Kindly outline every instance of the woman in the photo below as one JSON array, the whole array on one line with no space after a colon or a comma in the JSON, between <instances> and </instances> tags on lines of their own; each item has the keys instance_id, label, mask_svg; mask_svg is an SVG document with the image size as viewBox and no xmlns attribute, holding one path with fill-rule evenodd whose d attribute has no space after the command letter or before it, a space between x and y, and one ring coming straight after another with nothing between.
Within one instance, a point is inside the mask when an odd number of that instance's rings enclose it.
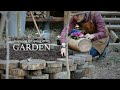
<instances>
[{"instance_id":1,"label":"woman","mask_svg":"<svg viewBox=\"0 0 120 90\"><path fill-rule=\"evenodd\" d=\"M86 38L90 39L93 45L93 46L90 51L90 55L92 55L92 57L99 56L97 55L101 56L105 56L106 47L108 46L109 36L109 34L107 28L105 27L105 23L101 15L98 11L90 11L83 13L79 13L75 15L72 16L69 23L68 33L69 35L74 28L75 28L76 24L77 24L82 28L80 29L84 29L84 34ZM65 38L66 30L67 30L65 26L61 33L61 42L62 44L61 53L63 57L63 54L66 55L65 48L65 42L66 42ZM86 23L90 21L90 23L92 19L92 21L94 26L93 27L91 23L91 26L89 26L90 24L88 25L88 27Z\"/></svg>"}]
</instances>

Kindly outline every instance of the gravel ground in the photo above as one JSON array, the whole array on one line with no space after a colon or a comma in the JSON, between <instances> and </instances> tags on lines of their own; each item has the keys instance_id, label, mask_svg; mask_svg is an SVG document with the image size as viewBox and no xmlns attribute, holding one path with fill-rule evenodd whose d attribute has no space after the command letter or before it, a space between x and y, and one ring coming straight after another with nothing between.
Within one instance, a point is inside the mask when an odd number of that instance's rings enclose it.
<instances>
[{"instance_id":1,"label":"gravel ground","mask_svg":"<svg viewBox=\"0 0 120 90\"><path fill-rule=\"evenodd\" d=\"M93 65L95 65L95 69L92 75L91 75L86 78L93 79L120 79L120 62L113 60L108 61L107 59L105 59L101 60L93 61Z\"/></svg>"}]
</instances>

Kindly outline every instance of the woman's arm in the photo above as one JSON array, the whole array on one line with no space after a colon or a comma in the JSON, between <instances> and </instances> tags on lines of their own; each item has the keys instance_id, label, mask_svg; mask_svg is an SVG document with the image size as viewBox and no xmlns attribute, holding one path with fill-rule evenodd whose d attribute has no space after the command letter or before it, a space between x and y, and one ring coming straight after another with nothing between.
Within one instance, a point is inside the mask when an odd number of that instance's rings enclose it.
<instances>
[{"instance_id":1,"label":"woman's arm","mask_svg":"<svg viewBox=\"0 0 120 90\"><path fill-rule=\"evenodd\" d=\"M67 28L65 26L61 33L61 43L65 43L66 41L66 32ZM68 33L72 32L71 31L74 27L76 23L74 19L74 17L71 17L69 25Z\"/></svg>"},{"instance_id":2,"label":"woman's arm","mask_svg":"<svg viewBox=\"0 0 120 90\"><path fill-rule=\"evenodd\" d=\"M101 15L97 10L95 13L94 19L92 20L94 20L96 25L95 25L97 29L97 33L92 34L94 35L94 40L98 40L106 37L107 36L107 32L105 28L105 23Z\"/></svg>"}]
</instances>

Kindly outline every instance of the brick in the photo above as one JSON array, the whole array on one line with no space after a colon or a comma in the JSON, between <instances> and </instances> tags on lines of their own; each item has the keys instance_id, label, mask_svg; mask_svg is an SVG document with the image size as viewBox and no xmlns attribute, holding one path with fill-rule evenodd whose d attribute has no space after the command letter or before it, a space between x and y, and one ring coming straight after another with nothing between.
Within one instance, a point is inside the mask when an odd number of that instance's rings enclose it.
<instances>
[{"instance_id":1,"label":"brick","mask_svg":"<svg viewBox=\"0 0 120 90\"><path fill-rule=\"evenodd\" d=\"M63 66L66 66L66 58L57 58L57 62L58 61L63 63ZM69 66L73 66L74 64L74 60L70 59L68 59Z\"/></svg>"},{"instance_id":2,"label":"brick","mask_svg":"<svg viewBox=\"0 0 120 90\"><path fill-rule=\"evenodd\" d=\"M9 60L9 69L19 68L18 67L19 60ZM4 69L5 71L6 67L7 60L0 60L0 69Z\"/></svg>"},{"instance_id":3,"label":"brick","mask_svg":"<svg viewBox=\"0 0 120 90\"><path fill-rule=\"evenodd\" d=\"M46 64L47 67L62 67L62 62L52 61L47 61Z\"/></svg>"},{"instance_id":4,"label":"brick","mask_svg":"<svg viewBox=\"0 0 120 90\"><path fill-rule=\"evenodd\" d=\"M15 76L9 75L9 79L24 79L24 77L19 76ZM6 75L5 74L1 74L1 79L6 79Z\"/></svg>"},{"instance_id":5,"label":"brick","mask_svg":"<svg viewBox=\"0 0 120 90\"><path fill-rule=\"evenodd\" d=\"M53 74L53 79L67 79L67 71L62 71L64 72L61 72Z\"/></svg>"},{"instance_id":6,"label":"brick","mask_svg":"<svg viewBox=\"0 0 120 90\"><path fill-rule=\"evenodd\" d=\"M75 65L69 67L70 71L75 71L77 68L77 64L73 64ZM63 71L67 71L67 67L64 66L63 69Z\"/></svg>"},{"instance_id":7,"label":"brick","mask_svg":"<svg viewBox=\"0 0 120 90\"><path fill-rule=\"evenodd\" d=\"M29 73L28 72L22 69L17 68L15 69L11 69L9 70L9 74L15 76L25 76Z\"/></svg>"},{"instance_id":8,"label":"brick","mask_svg":"<svg viewBox=\"0 0 120 90\"><path fill-rule=\"evenodd\" d=\"M46 67L44 71L44 73L57 73L62 71L62 67Z\"/></svg>"},{"instance_id":9,"label":"brick","mask_svg":"<svg viewBox=\"0 0 120 90\"><path fill-rule=\"evenodd\" d=\"M46 67L46 61L45 60L37 59L32 59L31 61L23 60L20 62L20 68L26 70L36 70L45 69Z\"/></svg>"},{"instance_id":10,"label":"brick","mask_svg":"<svg viewBox=\"0 0 120 90\"><path fill-rule=\"evenodd\" d=\"M29 74L34 76L38 76L42 75L42 70L36 70L34 71L29 71Z\"/></svg>"},{"instance_id":11,"label":"brick","mask_svg":"<svg viewBox=\"0 0 120 90\"><path fill-rule=\"evenodd\" d=\"M32 75L26 76L26 79L49 79L49 74L43 74L39 76L30 76Z\"/></svg>"}]
</instances>

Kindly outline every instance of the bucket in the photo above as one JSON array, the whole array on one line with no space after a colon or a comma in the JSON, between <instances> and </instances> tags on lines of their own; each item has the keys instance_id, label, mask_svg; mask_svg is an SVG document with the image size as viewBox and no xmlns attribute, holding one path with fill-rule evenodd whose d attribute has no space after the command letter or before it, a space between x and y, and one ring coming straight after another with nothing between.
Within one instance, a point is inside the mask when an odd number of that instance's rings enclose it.
<instances>
[{"instance_id":1,"label":"bucket","mask_svg":"<svg viewBox=\"0 0 120 90\"><path fill-rule=\"evenodd\" d=\"M68 38L68 45L69 49L80 52L86 52L90 51L91 47L92 49L92 44L90 40L85 38L81 38L77 40L73 39L69 37Z\"/></svg>"}]
</instances>

